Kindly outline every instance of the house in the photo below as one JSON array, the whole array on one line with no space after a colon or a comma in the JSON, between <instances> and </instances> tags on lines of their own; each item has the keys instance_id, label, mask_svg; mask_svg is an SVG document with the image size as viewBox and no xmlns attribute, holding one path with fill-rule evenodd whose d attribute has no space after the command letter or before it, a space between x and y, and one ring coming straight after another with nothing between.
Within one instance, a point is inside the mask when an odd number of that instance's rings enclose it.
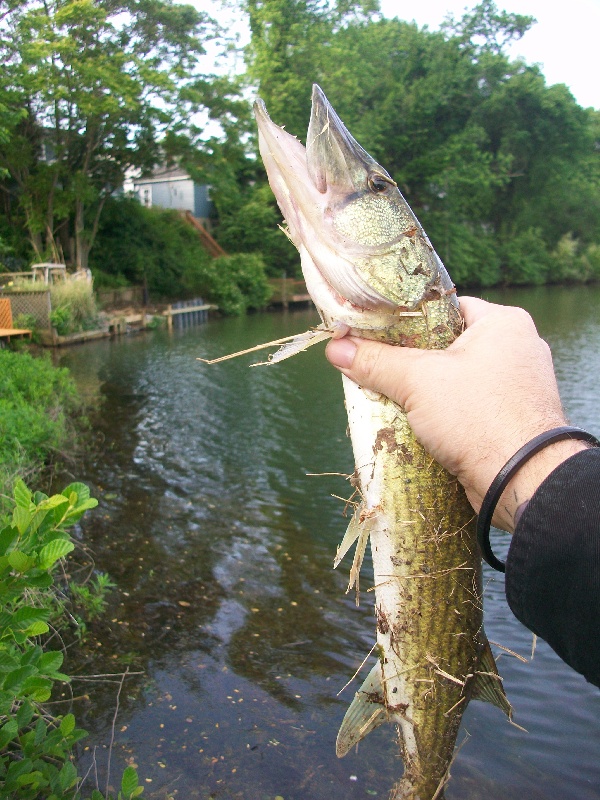
<instances>
[{"instance_id":1,"label":"house","mask_svg":"<svg viewBox=\"0 0 600 800\"><path fill-rule=\"evenodd\" d=\"M209 194L210 186L195 183L186 171L180 167L168 168L161 167L154 170L151 176L133 179L133 191L141 203L147 207L158 206L164 208L190 212L197 219L201 220L203 224L207 225L212 209L212 205Z\"/></svg>"}]
</instances>

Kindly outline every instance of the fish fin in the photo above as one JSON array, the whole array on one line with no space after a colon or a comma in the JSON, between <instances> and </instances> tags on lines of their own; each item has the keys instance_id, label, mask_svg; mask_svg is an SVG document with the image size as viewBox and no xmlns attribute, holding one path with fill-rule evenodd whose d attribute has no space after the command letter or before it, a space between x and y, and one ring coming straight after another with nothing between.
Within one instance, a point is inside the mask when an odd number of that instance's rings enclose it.
<instances>
[{"instance_id":1,"label":"fish fin","mask_svg":"<svg viewBox=\"0 0 600 800\"><path fill-rule=\"evenodd\" d=\"M359 606L359 595L360 591L359 586L360 572L362 565L370 532L369 528L363 525L360 530L356 547L354 557L349 576L348 592L354 587L356 591L356 605Z\"/></svg>"},{"instance_id":2,"label":"fish fin","mask_svg":"<svg viewBox=\"0 0 600 800\"><path fill-rule=\"evenodd\" d=\"M361 527L359 510L356 510L351 519L343 539L337 550L334 562L334 570L339 565L343 558L359 536L361 531Z\"/></svg>"},{"instance_id":3,"label":"fish fin","mask_svg":"<svg viewBox=\"0 0 600 800\"><path fill-rule=\"evenodd\" d=\"M336 754L339 759L344 756L369 733L387 720L383 689L381 678L381 665L377 661L354 698L343 719L336 741Z\"/></svg>"},{"instance_id":4,"label":"fish fin","mask_svg":"<svg viewBox=\"0 0 600 800\"><path fill-rule=\"evenodd\" d=\"M250 366L270 365L278 363L299 353L302 352L318 342L326 340L332 337L334 331L319 329L313 329L297 335L292 338L289 342L283 344L275 353L269 356L267 361L258 362Z\"/></svg>"},{"instance_id":5,"label":"fish fin","mask_svg":"<svg viewBox=\"0 0 600 800\"><path fill-rule=\"evenodd\" d=\"M499 708L508 716L510 721L512 718L512 707L506 696L502 683L502 679L499 675L496 663L489 643L486 638L477 671L473 675L471 686L471 697L491 703Z\"/></svg>"}]
</instances>

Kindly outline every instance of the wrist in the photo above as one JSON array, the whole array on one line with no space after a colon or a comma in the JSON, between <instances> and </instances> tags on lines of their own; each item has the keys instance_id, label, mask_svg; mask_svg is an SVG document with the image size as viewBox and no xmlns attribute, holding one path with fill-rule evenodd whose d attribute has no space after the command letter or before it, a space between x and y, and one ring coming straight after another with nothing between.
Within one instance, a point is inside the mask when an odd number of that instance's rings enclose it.
<instances>
[{"instance_id":1,"label":"wrist","mask_svg":"<svg viewBox=\"0 0 600 800\"><path fill-rule=\"evenodd\" d=\"M519 518L527 503L546 478L561 464L573 455L586 449L591 446L586 441L568 439L550 444L542 449L521 466L506 486L496 506L492 522L494 526L513 533Z\"/></svg>"}]
</instances>

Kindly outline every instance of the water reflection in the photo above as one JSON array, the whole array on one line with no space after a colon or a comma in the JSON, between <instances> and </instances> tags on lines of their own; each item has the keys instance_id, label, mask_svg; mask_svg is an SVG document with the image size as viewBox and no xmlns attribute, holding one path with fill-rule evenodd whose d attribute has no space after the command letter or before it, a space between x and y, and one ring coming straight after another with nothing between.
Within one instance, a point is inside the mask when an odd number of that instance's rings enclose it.
<instances>
[{"instance_id":1,"label":"water reflection","mask_svg":"<svg viewBox=\"0 0 600 800\"><path fill-rule=\"evenodd\" d=\"M101 674L129 667L145 674L129 680L122 696L117 741L121 762L134 758L150 797L274 798L307 800L385 797L399 770L392 731L384 725L341 762L334 757L336 731L356 685L337 696L374 643L371 595L364 592L360 608L344 593L348 571L332 572L332 557L344 531L343 502L330 496L350 494L343 476L306 477L306 473L348 471L352 466L339 378L316 349L277 367L248 369L251 357L208 368L195 361L197 355L214 356L305 329L316 320L309 312L220 321L172 337L160 332L117 342L100 342L66 352L61 359L90 390L99 390L102 402L96 425L100 444L85 464L83 476L100 500L99 512L85 524L83 535L95 551L97 565L118 583L104 621L93 628L90 660L79 668ZM598 798L600 782L600 743L596 732L600 697L541 644L531 665L502 656L500 663L509 695L528 734L508 725L498 710L477 702L470 705L463 724L472 736L455 764L447 798L456 798ZM600 324L596 310L600 292L587 289L526 292L493 298L529 305L555 353L562 392L573 423L598 431L597 406ZM502 582L487 571L486 625L490 638L527 655L532 637L514 620L504 601ZM83 709L82 723L93 730L93 743L107 743L114 709L115 686L110 684Z\"/></svg>"}]
</instances>

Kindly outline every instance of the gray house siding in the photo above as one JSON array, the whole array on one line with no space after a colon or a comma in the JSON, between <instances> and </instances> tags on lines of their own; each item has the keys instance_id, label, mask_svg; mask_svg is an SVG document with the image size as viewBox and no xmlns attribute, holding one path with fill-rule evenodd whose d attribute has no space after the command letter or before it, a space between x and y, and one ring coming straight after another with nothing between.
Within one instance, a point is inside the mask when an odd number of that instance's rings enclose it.
<instances>
[{"instance_id":1,"label":"gray house siding","mask_svg":"<svg viewBox=\"0 0 600 800\"><path fill-rule=\"evenodd\" d=\"M170 174L143 179L137 179L134 183L135 191L141 203L149 207L154 206L182 211L190 211L195 218L206 219L210 216L212 209L208 186L194 183L192 179L178 170L179 174L174 175Z\"/></svg>"}]
</instances>

